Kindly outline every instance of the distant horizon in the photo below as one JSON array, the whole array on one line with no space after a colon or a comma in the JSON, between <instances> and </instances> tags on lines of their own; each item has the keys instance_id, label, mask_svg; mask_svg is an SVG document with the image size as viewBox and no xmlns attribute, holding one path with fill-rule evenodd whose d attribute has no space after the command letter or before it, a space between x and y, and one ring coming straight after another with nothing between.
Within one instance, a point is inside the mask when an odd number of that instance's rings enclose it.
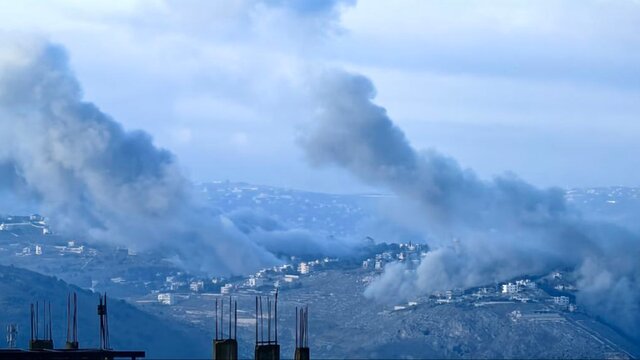
<instances>
[{"instance_id":1,"label":"distant horizon","mask_svg":"<svg viewBox=\"0 0 640 360\"><path fill-rule=\"evenodd\" d=\"M280 185L232 179L223 179L217 178L217 179L198 181L193 181L193 184L198 185L202 185L207 183L218 182L241 183L250 185L263 186L287 189L297 191L311 192L336 195L375 195L394 196L392 191L385 192L381 189L377 191L375 187L370 187L369 191L364 190L360 192L356 191L350 192L338 192L324 191L288 186L280 186ZM570 186L566 187L560 186L549 186L549 188L559 188L565 191L595 189L621 188L632 189L640 189L640 184L638 185L606 185L584 186Z\"/></svg>"}]
</instances>

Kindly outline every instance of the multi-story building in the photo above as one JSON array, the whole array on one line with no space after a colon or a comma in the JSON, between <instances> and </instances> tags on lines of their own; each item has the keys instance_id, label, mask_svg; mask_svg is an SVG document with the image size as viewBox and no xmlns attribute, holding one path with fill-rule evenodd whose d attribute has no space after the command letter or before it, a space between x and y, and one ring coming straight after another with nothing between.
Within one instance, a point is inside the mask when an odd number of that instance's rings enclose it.
<instances>
[{"instance_id":1,"label":"multi-story building","mask_svg":"<svg viewBox=\"0 0 640 360\"><path fill-rule=\"evenodd\" d=\"M220 292L222 295L226 295L231 294L231 293L233 289L233 285L229 283L227 283L221 287Z\"/></svg>"},{"instance_id":2,"label":"multi-story building","mask_svg":"<svg viewBox=\"0 0 640 360\"><path fill-rule=\"evenodd\" d=\"M204 281L200 280L196 281L192 281L189 286L190 290L194 292L199 292L203 290L204 288Z\"/></svg>"},{"instance_id":3,"label":"multi-story building","mask_svg":"<svg viewBox=\"0 0 640 360\"><path fill-rule=\"evenodd\" d=\"M252 287L260 287L264 285L264 278L262 277L251 276L247 281L247 286Z\"/></svg>"},{"instance_id":4,"label":"multi-story building","mask_svg":"<svg viewBox=\"0 0 640 360\"><path fill-rule=\"evenodd\" d=\"M298 272L301 274L307 274L310 272L310 268L311 268L309 264L305 262L301 262L298 266Z\"/></svg>"},{"instance_id":5,"label":"multi-story building","mask_svg":"<svg viewBox=\"0 0 640 360\"><path fill-rule=\"evenodd\" d=\"M518 284L509 282L510 283L504 284L503 284L501 288L502 290L501 292L504 294L512 294L517 293L519 292L519 288Z\"/></svg>"}]
</instances>

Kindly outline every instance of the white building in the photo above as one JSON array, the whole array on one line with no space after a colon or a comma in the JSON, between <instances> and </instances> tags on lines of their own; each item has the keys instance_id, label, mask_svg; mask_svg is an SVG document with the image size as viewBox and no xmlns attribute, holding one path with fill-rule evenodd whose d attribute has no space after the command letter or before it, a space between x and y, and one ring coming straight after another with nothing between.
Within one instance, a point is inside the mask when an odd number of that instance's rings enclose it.
<instances>
[{"instance_id":1,"label":"white building","mask_svg":"<svg viewBox=\"0 0 640 360\"><path fill-rule=\"evenodd\" d=\"M520 289L524 287L531 289L533 289L537 288L537 287L536 283L528 279L524 279L522 280L518 280L516 281L516 285L518 285Z\"/></svg>"},{"instance_id":2,"label":"white building","mask_svg":"<svg viewBox=\"0 0 640 360\"><path fill-rule=\"evenodd\" d=\"M38 214L33 214L29 216L29 220L35 222L39 222L44 223L45 219L44 217Z\"/></svg>"},{"instance_id":3,"label":"white building","mask_svg":"<svg viewBox=\"0 0 640 360\"><path fill-rule=\"evenodd\" d=\"M363 269L369 269L373 267L374 263L372 259L367 259L363 261L362 266Z\"/></svg>"},{"instance_id":4,"label":"white building","mask_svg":"<svg viewBox=\"0 0 640 360\"><path fill-rule=\"evenodd\" d=\"M233 285L229 283L227 283L221 287L220 292L223 295L227 295L231 293L233 289Z\"/></svg>"},{"instance_id":5,"label":"white building","mask_svg":"<svg viewBox=\"0 0 640 360\"><path fill-rule=\"evenodd\" d=\"M264 280L262 277L258 277L252 276L247 281L247 285L250 287L260 287L264 285Z\"/></svg>"},{"instance_id":6,"label":"white building","mask_svg":"<svg viewBox=\"0 0 640 360\"><path fill-rule=\"evenodd\" d=\"M519 291L519 287L517 284L513 283L509 282L511 283L503 284L501 288L502 288L501 292L504 294L511 294L518 293Z\"/></svg>"},{"instance_id":7,"label":"white building","mask_svg":"<svg viewBox=\"0 0 640 360\"><path fill-rule=\"evenodd\" d=\"M198 281L192 281L189 286L190 290L194 292L199 292L203 290L204 288L204 282L200 280Z\"/></svg>"},{"instance_id":8,"label":"white building","mask_svg":"<svg viewBox=\"0 0 640 360\"><path fill-rule=\"evenodd\" d=\"M35 248L35 255L41 255L43 254L43 250L42 246L38 245L36 245Z\"/></svg>"},{"instance_id":9,"label":"white building","mask_svg":"<svg viewBox=\"0 0 640 360\"><path fill-rule=\"evenodd\" d=\"M375 262L375 267L374 265L375 270L382 270L384 267L385 261L382 259L377 259Z\"/></svg>"},{"instance_id":10,"label":"white building","mask_svg":"<svg viewBox=\"0 0 640 360\"><path fill-rule=\"evenodd\" d=\"M81 254L84 252L84 245L80 245L82 246L74 247L68 247L67 246L66 251L70 253Z\"/></svg>"},{"instance_id":11,"label":"white building","mask_svg":"<svg viewBox=\"0 0 640 360\"><path fill-rule=\"evenodd\" d=\"M169 284L169 289L173 291L179 290L185 286L186 286L186 283L181 281L175 281L170 283Z\"/></svg>"},{"instance_id":12,"label":"white building","mask_svg":"<svg viewBox=\"0 0 640 360\"><path fill-rule=\"evenodd\" d=\"M175 303L175 298L174 294L170 293L158 293L157 298L158 302L163 305L174 305Z\"/></svg>"},{"instance_id":13,"label":"white building","mask_svg":"<svg viewBox=\"0 0 640 360\"><path fill-rule=\"evenodd\" d=\"M554 304L561 306L568 306L570 302L570 301L569 297L565 296L554 296L553 299Z\"/></svg>"},{"instance_id":14,"label":"white building","mask_svg":"<svg viewBox=\"0 0 640 360\"><path fill-rule=\"evenodd\" d=\"M284 264L279 267L279 270L283 272L286 271L293 270L293 268L291 264Z\"/></svg>"},{"instance_id":15,"label":"white building","mask_svg":"<svg viewBox=\"0 0 640 360\"><path fill-rule=\"evenodd\" d=\"M297 269L300 274L308 274L310 271L310 266L309 264L305 262L301 262L298 266L298 269Z\"/></svg>"},{"instance_id":16,"label":"white building","mask_svg":"<svg viewBox=\"0 0 640 360\"><path fill-rule=\"evenodd\" d=\"M465 292L461 289L450 289L452 290L447 290L443 292L439 292L436 296L443 297L449 300L453 300L454 298L462 296Z\"/></svg>"},{"instance_id":17,"label":"white building","mask_svg":"<svg viewBox=\"0 0 640 360\"><path fill-rule=\"evenodd\" d=\"M298 280L299 278L299 276L295 275L284 275L284 281L288 283L292 283Z\"/></svg>"}]
</instances>

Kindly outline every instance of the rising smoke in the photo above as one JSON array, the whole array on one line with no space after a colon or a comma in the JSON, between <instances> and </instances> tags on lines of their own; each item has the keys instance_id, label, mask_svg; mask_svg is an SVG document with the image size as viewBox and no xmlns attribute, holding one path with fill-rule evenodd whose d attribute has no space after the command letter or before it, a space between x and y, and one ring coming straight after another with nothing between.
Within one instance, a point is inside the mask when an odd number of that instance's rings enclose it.
<instances>
[{"instance_id":1,"label":"rising smoke","mask_svg":"<svg viewBox=\"0 0 640 360\"><path fill-rule=\"evenodd\" d=\"M414 270L401 264L391 264L380 277L366 289L365 295L383 301L396 301L441 290L472 287L510 279L518 275L541 273L559 268L574 268L580 286L578 301L631 333L638 329L640 298L640 244L638 237L625 230L611 225L588 222L582 219L579 213L569 208L560 189L539 189L512 175L499 176L489 181L478 178L472 170L462 168L456 161L433 150L419 152L412 147L403 133L389 118L385 109L372 103L375 92L371 82L364 77L340 72L323 73L316 91L318 108L311 128L301 140L309 160L316 165L332 165L344 168L368 184L386 187L404 199L408 208L417 209L420 216L415 226L425 232L432 249Z\"/></svg>"},{"instance_id":2,"label":"rising smoke","mask_svg":"<svg viewBox=\"0 0 640 360\"><path fill-rule=\"evenodd\" d=\"M232 222L237 229L250 238L257 244L263 247L271 253L283 256L311 257L324 256L347 256L353 254L360 244L348 241L348 239L335 237L328 233L312 231L302 228L289 228L273 217L263 211L246 208L241 208L223 215Z\"/></svg>"},{"instance_id":3,"label":"rising smoke","mask_svg":"<svg viewBox=\"0 0 640 360\"><path fill-rule=\"evenodd\" d=\"M172 153L155 147L150 136L142 131L127 131L92 103L83 101L80 87L69 67L66 53L61 47L38 41L29 41L3 46L0 51L0 184L5 192L19 194L21 199L37 204L40 211L50 216L55 228L92 239L139 249L161 249L180 265L192 270L239 274L277 263L277 259L261 246L200 204L192 192L192 186L182 175Z\"/></svg>"}]
</instances>

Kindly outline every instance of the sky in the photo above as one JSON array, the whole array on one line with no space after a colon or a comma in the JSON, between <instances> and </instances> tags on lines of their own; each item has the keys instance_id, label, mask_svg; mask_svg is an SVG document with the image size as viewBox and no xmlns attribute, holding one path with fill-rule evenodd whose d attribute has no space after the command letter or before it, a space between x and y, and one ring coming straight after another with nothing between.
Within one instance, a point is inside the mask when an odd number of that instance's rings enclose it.
<instances>
[{"instance_id":1,"label":"sky","mask_svg":"<svg viewBox=\"0 0 640 360\"><path fill-rule=\"evenodd\" d=\"M510 171L538 186L578 187L616 185L637 186L640 169L640 121L640 1L578 1L312 1L276 0L200 1L136 1L98 2L73 0L35 1L0 1L0 38L40 37L65 47L86 99L129 129L142 129L152 135L154 143L173 152L189 178L197 182L224 179L337 193L373 190L339 168L310 166L299 144L314 115L310 100L318 74L333 68L368 76L376 89L375 103L384 107L415 149L434 149L456 159L485 179Z\"/></svg>"}]
</instances>

